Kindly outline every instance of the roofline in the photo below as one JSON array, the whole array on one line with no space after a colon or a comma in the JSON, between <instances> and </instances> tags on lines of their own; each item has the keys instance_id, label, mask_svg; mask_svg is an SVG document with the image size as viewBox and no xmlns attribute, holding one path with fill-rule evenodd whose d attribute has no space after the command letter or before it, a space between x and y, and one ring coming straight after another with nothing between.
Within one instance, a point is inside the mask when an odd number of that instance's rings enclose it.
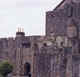
<instances>
[{"instance_id":1,"label":"roofline","mask_svg":"<svg viewBox=\"0 0 80 77\"><path fill-rule=\"evenodd\" d=\"M58 5L57 6L54 10L55 10L63 4L66 0L62 0L64 1L60 1L62 2Z\"/></svg>"}]
</instances>

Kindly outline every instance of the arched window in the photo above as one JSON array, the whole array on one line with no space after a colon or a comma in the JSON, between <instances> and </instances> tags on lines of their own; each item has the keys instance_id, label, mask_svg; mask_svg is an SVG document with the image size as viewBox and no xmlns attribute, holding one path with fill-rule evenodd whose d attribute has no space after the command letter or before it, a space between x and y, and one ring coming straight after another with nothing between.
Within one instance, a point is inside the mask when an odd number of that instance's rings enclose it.
<instances>
[{"instance_id":1,"label":"arched window","mask_svg":"<svg viewBox=\"0 0 80 77\"><path fill-rule=\"evenodd\" d=\"M24 65L24 75L30 77L31 77L31 67L30 63L26 62Z\"/></svg>"}]
</instances>

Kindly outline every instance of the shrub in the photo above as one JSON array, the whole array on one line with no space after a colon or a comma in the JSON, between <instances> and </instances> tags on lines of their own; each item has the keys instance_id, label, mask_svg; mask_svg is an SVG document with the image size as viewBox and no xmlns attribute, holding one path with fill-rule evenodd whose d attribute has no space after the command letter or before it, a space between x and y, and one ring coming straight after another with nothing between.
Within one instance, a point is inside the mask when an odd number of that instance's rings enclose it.
<instances>
[{"instance_id":1,"label":"shrub","mask_svg":"<svg viewBox=\"0 0 80 77\"><path fill-rule=\"evenodd\" d=\"M0 65L0 72L3 77L5 77L10 73L12 72L13 68L14 67L10 64L9 63L8 61L3 61L5 62L1 62Z\"/></svg>"}]
</instances>

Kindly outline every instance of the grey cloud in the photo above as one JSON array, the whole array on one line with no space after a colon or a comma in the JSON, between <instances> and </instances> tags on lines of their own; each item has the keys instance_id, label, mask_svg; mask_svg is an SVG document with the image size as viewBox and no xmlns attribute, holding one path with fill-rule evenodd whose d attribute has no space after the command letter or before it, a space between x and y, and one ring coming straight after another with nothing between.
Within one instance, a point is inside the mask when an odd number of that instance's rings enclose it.
<instances>
[{"instance_id":1,"label":"grey cloud","mask_svg":"<svg viewBox=\"0 0 80 77\"><path fill-rule=\"evenodd\" d=\"M0 0L0 9L3 8L12 8L16 6L16 0Z\"/></svg>"},{"instance_id":2,"label":"grey cloud","mask_svg":"<svg viewBox=\"0 0 80 77\"><path fill-rule=\"evenodd\" d=\"M44 34L45 30L44 32L45 20L45 15L44 15L46 10L49 10L51 9L51 6L55 7L54 6L53 4L58 1L61 1L59 0L0 0L0 37L1 35L3 36L7 35L5 36L15 35L16 26L19 24L24 25L23 28L24 28L26 33L28 32L29 34L34 35L40 34ZM45 11L44 9L45 7L46 9ZM10 34L10 35L8 34L9 32ZM48 8L49 6L50 8ZM36 31L35 29L36 27Z\"/></svg>"},{"instance_id":3,"label":"grey cloud","mask_svg":"<svg viewBox=\"0 0 80 77\"><path fill-rule=\"evenodd\" d=\"M17 2L16 5L16 7L44 7L49 5L49 3L47 2Z\"/></svg>"}]
</instances>

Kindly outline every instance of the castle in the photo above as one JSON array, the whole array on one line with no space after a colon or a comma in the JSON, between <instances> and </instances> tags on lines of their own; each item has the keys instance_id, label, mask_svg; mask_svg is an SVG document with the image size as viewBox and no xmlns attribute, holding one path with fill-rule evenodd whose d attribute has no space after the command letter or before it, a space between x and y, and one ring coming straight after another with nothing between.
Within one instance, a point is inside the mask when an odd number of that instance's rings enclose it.
<instances>
[{"instance_id":1,"label":"castle","mask_svg":"<svg viewBox=\"0 0 80 77\"><path fill-rule=\"evenodd\" d=\"M0 41L0 61L7 60L14 65L13 76L14 77L80 77L80 42L80 0L64 0L52 11L50 11L46 12L46 36L25 36L25 32L20 31L16 32L16 37L14 38L1 38Z\"/></svg>"}]
</instances>

